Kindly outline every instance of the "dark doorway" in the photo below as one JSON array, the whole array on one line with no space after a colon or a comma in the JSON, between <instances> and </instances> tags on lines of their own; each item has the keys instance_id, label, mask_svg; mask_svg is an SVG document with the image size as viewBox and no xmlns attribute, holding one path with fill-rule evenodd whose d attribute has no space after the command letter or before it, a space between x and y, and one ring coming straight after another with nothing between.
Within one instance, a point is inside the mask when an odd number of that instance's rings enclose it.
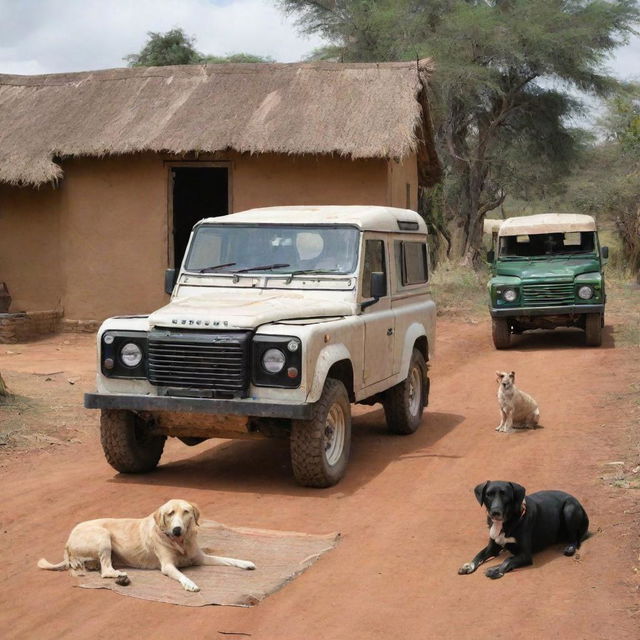
<instances>
[{"instance_id":1,"label":"dark doorway","mask_svg":"<svg viewBox=\"0 0 640 640\"><path fill-rule=\"evenodd\" d=\"M180 268L191 231L195 223L203 218L220 216L229 214L228 189L228 169L224 167L172 167L173 189L173 227L174 267Z\"/></svg>"}]
</instances>

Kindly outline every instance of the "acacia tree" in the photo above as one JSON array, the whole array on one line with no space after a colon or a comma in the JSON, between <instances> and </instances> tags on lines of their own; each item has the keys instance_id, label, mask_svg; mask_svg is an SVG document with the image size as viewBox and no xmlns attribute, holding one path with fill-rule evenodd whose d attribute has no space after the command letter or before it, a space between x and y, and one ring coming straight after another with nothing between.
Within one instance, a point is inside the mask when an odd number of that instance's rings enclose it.
<instances>
[{"instance_id":1,"label":"acacia tree","mask_svg":"<svg viewBox=\"0 0 640 640\"><path fill-rule=\"evenodd\" d=\"M216 56L206 55L198 51L195 47L195 38L187 36L182 29L177 28L164 33L148 32L148 41L139 53L126 55L124 59L130 67L145 66L158 66L181 65L238 62L273 62L271 58L244 53L237 53L224 56Z\"/></svg>"},{"instance_id":2,"label":"acacia tree","mask_svg":"<svg viewBox=\"0 0 640 640\"><path fill-rule=\"evenodd\" d=\"M350 61L393 60L433 57L437 70L431 88L438 143L445 168L445 182L441 193L443 211L452 211L465 232L461 252L463 263L473 264L479 256L484 215L502 203L510 185L523 182L531 165L529 154L523 163L518 162L518 151L536 155L538 168L549 167L544 179L557 178L570 167L576 139L566 120L580 107L577 101L568 97L567 89L573 87L590 94L606 95L615 84L604 67L608 54L628 38L640 14L637 0L339 0L322 2L310 0L280 0L282 8L297 15L301 30L322 35L331 43L330 54L335 59Z\"/></svg>"},{"instance_id":3,"label":"acacia tree","mask_svg":"<svg viewBox=\"0 0 640 640\"><path fill-rule=\"evenodd\" d=\"M613 216L621 241L624 264L635 273L640 281L640 85L631 85L624 88L608 101L606 113L600 123L606 138L587 152L582 172L577 175L578 184L574 188L574 199L579 208L589 213L598 214L607 213Z\"/></svg>"},{"instance_id":4,"label":"acacia tree","mask_svg":"<svg viewBox=\"0 0 640 640\"><path fill-rule=\"evenodd\" d=\"M130 67L145 66L163 66L196 64L202 61L203 55L195 49L195 39L186 35L182 29L177 28L164 33L148 32L148 41L139 53L126 55L124 59Z\"/></svg>"}]
</instances>

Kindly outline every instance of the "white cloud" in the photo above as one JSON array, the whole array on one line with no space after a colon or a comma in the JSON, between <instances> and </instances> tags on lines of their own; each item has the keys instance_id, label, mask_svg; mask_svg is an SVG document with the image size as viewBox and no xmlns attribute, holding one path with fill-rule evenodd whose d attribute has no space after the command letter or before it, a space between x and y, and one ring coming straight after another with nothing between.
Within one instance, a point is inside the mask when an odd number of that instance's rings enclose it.
<instances>
[{"instance_id":1,"label":"white cloud","mask_svg":"<svg viewBox=\"0 0 640 640\"><path fill-rule=\"evenodd\" d=\"M244 52L272 57L283 62L300 60L323 42L317 37L304 37L296 31L292 22L269 0L237 0L218 2L204 0L0 0L0 73L49 73L107 68L124 66L123 56L140 51L146 41L148 31L164 32L175 27L182 27L187 34L196 38L196 47L204 53L215 55Z\"/></svg>"}]
</instances>

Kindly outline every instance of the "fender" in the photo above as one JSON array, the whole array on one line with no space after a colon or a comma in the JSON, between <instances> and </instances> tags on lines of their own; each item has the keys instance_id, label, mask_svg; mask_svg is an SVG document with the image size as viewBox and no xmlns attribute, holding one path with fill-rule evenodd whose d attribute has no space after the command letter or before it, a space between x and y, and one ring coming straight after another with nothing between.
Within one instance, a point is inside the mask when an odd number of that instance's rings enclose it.
<instances>
[{"instance_id":1,"label":"fender","mask_svg":"<svg viewBox=\"0 0 640 640\"><path fill-rule=\"evenodd\" d=\"M405 339L399 371L403 380L408 374L410 361L414 345L417 339L424 336L427 340L427 355L429 359L432 357L432 345L426 330L423 324L418 322L414 322L409 326L405 335Z\"/></svg>"},{"instance_id":2,"label":"fender","mask_svg":"<svg viewBox=\"0 0 640 640\"><path fill-rule=\"evenodd\" d=\"M343 360L348 360L352 362L351 354L345 345L341 343L328 345L323 348L318 355L313 379L309 393L307 397L307 402L312 403L316 402L320 399L326 378L331 366L337 362Z\"/></svg>"}]
</instances>

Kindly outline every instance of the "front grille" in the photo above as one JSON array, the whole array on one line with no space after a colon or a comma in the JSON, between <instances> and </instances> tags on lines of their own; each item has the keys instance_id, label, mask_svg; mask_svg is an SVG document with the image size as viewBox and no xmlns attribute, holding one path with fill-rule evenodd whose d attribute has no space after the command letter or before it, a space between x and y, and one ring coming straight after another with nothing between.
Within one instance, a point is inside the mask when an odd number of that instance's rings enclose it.
<instances>
[{"instance_id":1,"label":"front grille","mask_svg":"<svg viewBox=\"0 0 640 640\"><path fill-rule=\"evenodd\" d=\"M149 334L148 349L148 375L150 383L161 386L213 390L215 396L224 397L242 397L246 395L249 382L250 344L251 332L224 332L206 333L197 331L189 332L154 331Z\"/></svg>"},{"instance_id":2,"label":"front grille","mask_svg":"<svg viewBox=\"0 0 640 640\"><path fill-rule=\"evenodd\" d=\"M570 305L574 303L574 287L573 283L555 283L553 284L538 284L524 285L522 295L523 304L533 306L557 306Z\"/></svg>"}]
</instances>

